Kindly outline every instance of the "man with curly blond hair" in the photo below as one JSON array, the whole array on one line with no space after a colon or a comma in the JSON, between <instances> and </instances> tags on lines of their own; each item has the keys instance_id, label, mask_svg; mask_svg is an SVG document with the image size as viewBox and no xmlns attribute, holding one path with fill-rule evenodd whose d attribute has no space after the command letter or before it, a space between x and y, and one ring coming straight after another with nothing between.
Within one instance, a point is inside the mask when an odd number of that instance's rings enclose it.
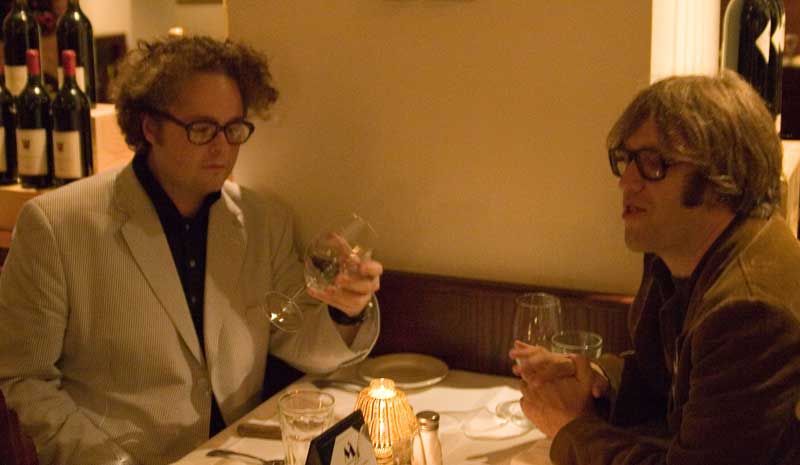
<instances>
[{"instance_id":1,"label":"man with curly blond hair","mask_svg":"<svg viewBox=\"0 0 800 465\"><path fill-rule=\"evenodd\" d=\"M119 125L136 155L129 165L70 184L27 202L20 214L0 283L0 387L36 444L43 464L166 464L176 460L259 404L268 352L305 372L327 372L365 357L376 341L379 325L375 296L383 266L376 261L364 260L345 279L322 291L311 290L298 298L303 317L299 331L287 332L274 328L262 306L264 295L271 290L291 294L304 287L303 268L294 249L292 222L288 209L275 198L265 198L229 180L241 146L255 130L250 114L264 114L277 97L264 56L245 45L202 37L154 40L131 52L121 67L115 93Z\"/></svg>"}]
</instances>

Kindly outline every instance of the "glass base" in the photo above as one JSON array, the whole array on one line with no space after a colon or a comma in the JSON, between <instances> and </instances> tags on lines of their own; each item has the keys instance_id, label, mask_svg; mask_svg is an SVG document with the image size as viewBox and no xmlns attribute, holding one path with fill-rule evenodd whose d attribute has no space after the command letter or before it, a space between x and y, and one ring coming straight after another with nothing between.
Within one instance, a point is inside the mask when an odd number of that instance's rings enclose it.
<instances>
[{"instance_id":1,"label":"glass base","mask_svg":"<svg viewBox=\"0 0 800 465\"><path fill-rule=\"evenodd\" d=\"M500 403L496 406L495 414L500 418L511 421L514 424L520 427L527 428L532 428L533 424L528 419L522 411L519 400L515 400L513 401L508 401Z\"/></svg>"}]
</instances>

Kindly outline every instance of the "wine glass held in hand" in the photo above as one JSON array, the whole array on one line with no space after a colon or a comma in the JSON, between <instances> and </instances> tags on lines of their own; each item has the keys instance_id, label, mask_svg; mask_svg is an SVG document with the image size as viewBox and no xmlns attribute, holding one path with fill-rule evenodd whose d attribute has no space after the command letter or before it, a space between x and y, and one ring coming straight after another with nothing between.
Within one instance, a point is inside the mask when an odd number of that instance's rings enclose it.
<instances>
[{"instance_id":1,"label":"wine glass held in hand","mask_svg":"<svg viewBox=\"0 0 800 465\"><path fill-rule=\"evenodd\" d=\"M561 308L559 299L553 295L545 293L528 293L517 297L513 334L514 339L532 345L538 345L550 350L551 337L561 331Z\"/></svg>"},{"instance_id":2,"label":"wine glass held in hand","mask_svg":"<svg viewBox=\"0 0 800 465\"><path fill-rule=\"evenodd\" d=\"M287 332L298 331L302 324L302 314L296 301L302 292L309 288L321 291L338 286L338 280L357 274L361 263L370 260L377 236L370 224L356 214L352 213L336 220L323 229L309 244L304 258L305 268L305 285L290 297L277 291L269 291L264 298L264 308L271 322L280 329Z\"/></svg>"},{"instance_id":3,"label":"wine glass held in hand","mask_svg":"<svg viewBox=\"0 0 800 465\"><path fill-rule=\"evenodd\" d=\"M324 232L313 239L308 247L305 258L306 286L321 290L336 284L336 278L341 275L356 274L361 263L371 259L376 234L369 224L356 214L351 214L332 223Z\"/></svg>"},{"instance_id":4,"label":"wine glass held in hand","mask_svg":"<svg viewBox=\"0 0 800 465\"><path fill-rule=\"evenodd\" d=\"M560 332L561 328L561 308L559 299L553 295L545 293L528 293L517 297L513 329L513 340L524 342L528 344L541 346L549 350L552 336ZM516 424L521 426L530 424L522 411L518 400L499 403L496 410L498 416L509 419ZM523 362L519 359L515 359L519 365Z\"/></svg>"}]
</instances>

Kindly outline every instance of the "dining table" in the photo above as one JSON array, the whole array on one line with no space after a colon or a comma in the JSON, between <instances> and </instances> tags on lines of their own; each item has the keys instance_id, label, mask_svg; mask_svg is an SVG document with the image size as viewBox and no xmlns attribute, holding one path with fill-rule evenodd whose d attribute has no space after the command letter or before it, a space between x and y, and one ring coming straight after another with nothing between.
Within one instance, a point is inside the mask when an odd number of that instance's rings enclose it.
<instances>
[{"instance_id":1,"label":"dining table","mask_svg":"<svg viewBox=\"0 0 800 465\"><path fill-rule=\"evenodd\" d=\"M443 464L549 465L549 439L532 425L521 426L500 418L494 412L495 406L505 401L519 398L519 379L511 376L500 376L453 369L428 382L404 384L398 380L398 386L405 394L414 412L433 410L440 414L439 431ZM241 424L271 426L273 431L279 430L278 399L285 391L301 388L319 389L329 393L335 398L334 422L345 417L354 410L359 388L367 384L361 365L382 360L378 357L359 364L342 368L326 376L307 375L266 400L244 416L173 464L178 465L220 465L253 464L258 462L235 456L208 456L209 451L216 449L227 449L268 460L284 458L284 451L279 435L268 437L254 437L242 431ZM393 357L416 356L415 354L392 354ZM391 378L391 370L382 376Z\"/></svg>"}]
</instances>

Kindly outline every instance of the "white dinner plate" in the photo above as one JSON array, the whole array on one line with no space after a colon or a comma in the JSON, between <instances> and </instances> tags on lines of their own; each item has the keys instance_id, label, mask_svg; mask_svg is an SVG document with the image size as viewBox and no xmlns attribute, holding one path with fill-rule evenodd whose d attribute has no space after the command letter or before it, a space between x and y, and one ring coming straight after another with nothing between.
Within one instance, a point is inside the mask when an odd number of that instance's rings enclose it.
<instances>
[{"instance_id":1,"label":"white dinner plate","mask_svg":"<svg viewBox=\"0 0 800 465\"><path fill-rule=\"evenodd\" d=\"M389 378L395 381L395 385L402 389L414 389L433 385L445 378L448 372L448 367L443 361L431 356L412 353L399 353L380 356L368 359L360 365L358 372L361 377L368 381L377 378Z\"/></svg>"}]
</instances>

